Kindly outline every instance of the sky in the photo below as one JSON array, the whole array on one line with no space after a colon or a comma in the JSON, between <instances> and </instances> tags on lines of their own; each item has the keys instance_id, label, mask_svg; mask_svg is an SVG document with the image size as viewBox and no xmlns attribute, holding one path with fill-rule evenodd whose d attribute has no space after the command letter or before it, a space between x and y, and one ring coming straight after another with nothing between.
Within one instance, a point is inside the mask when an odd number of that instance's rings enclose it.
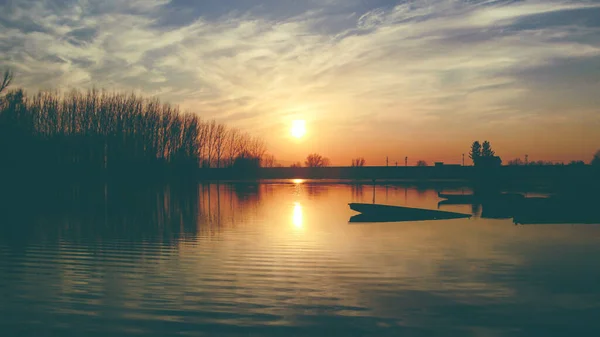
<instances>
[{"instance_id":1,"label":"sky","mask_svg":"<svg viewBox=\"0 0 600 337\"><path fill-rule=\"evenodd\" d=\"M0 0L0 68L12 68L15 74L14 84L30 91L99 88L133 91L169 102L206 119L214 119L264 138L269 150L284 164L301 161L312 151L330 158L333 165L349 165L352 157L364 157L368 165L403 164L406 156L410 164L420 160L459 163L474 140L488 140L504 161L529 155L529 160L590 160L600 143L600 1L582 0L403 0L127 0ZM306 120L307 134L300 140L289 135L292 120Z\"/></svg>"}]
</instances>

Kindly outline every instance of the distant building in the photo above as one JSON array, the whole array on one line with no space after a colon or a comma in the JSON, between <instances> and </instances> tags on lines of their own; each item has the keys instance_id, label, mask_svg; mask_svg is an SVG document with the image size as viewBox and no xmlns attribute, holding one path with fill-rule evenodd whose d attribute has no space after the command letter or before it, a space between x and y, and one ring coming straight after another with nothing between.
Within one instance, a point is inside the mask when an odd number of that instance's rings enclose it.
<instances>
[{"instance_id":1,"label":"distant building","mask_svg":"<svg viewBox=\"0 0 600 337\"><path fill-rule=\"evenodd\" d=\"M488 168L501 166L502 161L500 157L498 156L492 156L488 157L480 157L475 160L474 164L475 166Z\"/></svg>"}]
</instances>

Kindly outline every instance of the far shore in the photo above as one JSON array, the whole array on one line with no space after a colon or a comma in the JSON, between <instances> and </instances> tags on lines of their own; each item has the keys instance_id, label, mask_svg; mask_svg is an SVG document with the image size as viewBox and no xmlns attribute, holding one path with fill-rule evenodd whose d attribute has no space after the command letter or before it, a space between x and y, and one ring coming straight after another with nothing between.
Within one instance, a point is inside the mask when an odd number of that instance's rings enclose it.
<instances>
[{"instance_id":1,"label":"far shore","mask_svg":"<svg viewBox=\"0 0 600 337\"><path fill-rule=\"evenodd\" d=\"M348 167L287 167L261 168L251 171L242 171L226 168L200 169L198 177L202 180L229 180L260 179L329 179L359 181L401 180L446 181L497 180L508 181L539 181L596 179L598 170L590 165L570 166L502 166L487 170L482 170L472 166L447 165L449 166L427 166L423 167L413 166L390 167L382 166Z\"/></svg>"}]
</instances>

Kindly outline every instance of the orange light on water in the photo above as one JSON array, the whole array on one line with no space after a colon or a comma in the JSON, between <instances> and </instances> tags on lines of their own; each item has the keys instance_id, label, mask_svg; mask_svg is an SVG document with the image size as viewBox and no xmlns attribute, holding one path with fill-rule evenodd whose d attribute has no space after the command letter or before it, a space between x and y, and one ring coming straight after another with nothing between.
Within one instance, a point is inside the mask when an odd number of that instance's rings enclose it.
<instances>
[{"instance_id":1,"label":"orange light on water","mask_svg":"<svg viewBox=\"0 0 600 337\"><path fill-rule=\"evenodd\" d=\"M295 203L294 206L292 218L293 225L297 228L302 228L303 226L303 212L302 207L299 203Z\"/></svg>"}]
</instances>

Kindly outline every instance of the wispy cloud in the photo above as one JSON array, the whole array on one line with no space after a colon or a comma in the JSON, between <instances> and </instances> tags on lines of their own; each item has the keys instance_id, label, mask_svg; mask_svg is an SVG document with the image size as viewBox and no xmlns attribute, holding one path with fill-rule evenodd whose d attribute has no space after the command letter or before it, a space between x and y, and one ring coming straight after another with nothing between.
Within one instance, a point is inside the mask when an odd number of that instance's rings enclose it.
<instances>
[{"instance_id":1,"label":"wispy cloud","mask_svg":"<svg viewBox=\"0 0 600 337\"><path fill-rule=\"evenodd\" d=\"M163 98L205 115L257 130L275 132L270 138L275 144L280 138L281 125L296 117L306 118L319 130L328 130L320 138L321 148L331 148L365 134L377 134L382 143L396 136L399 143L418 132L425 136L435 133L456 134L468 127L473 133L495 134L498 125L517 130L558 120L579 125L582 119L589 125L598 125L598 95L589 94L582 105L581 95L561 97L560 112L545 103L568 91L561 84L565 76L570 78L569 88L585 94L600 89L598 81L580 81L567 75L600 59L600 6L596 1L428 0L398 1L244 1L238 0L201 2L177 0L127 1L10 1L0 6L0 64L16 69L19 84L32 89L98 86L138 91ZM540 79L540 73L561 66L567 73L554 71ZM560 118L570 114L578 115L577 122ZM600 76L598 67L585 70Z\"/></svg>"}]
</instances>

